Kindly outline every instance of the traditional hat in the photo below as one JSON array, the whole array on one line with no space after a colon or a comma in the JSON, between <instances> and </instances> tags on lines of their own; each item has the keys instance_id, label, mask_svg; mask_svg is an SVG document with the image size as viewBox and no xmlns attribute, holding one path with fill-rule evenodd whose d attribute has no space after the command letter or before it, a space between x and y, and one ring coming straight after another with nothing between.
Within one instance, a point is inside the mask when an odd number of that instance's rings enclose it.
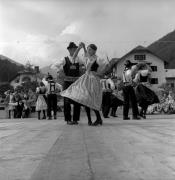
<instances>
[{"instance_id":1,"label":"traditional hat","mask_svg":"<svg viewBox=\"0 0 175 180\"><path fill-rule=\"evenodd\" d=\"M66 48L69 49L74 48L78 48L78 47L74 42L70 42L68 47Z\"/></svg>"},{"instance_id":2,"label":"traditional hat","mask_svg":"<svg viewBox=\"0 0 175 180\"><path fill-rule=\"evenodd\" d=\"M52 80L53 80L52 74L51 76L49 73L46 79L47 81Z\"/></svg>"},{"instance_id":3,"label":"traditional hat","mask_svg":"<svg viewBox=\"0 0 175 180\"><path fill-rule=\"evenodd\" d=\"M133 63L129 60L126 60L125 64L123 64L127 67L130 67L135 64Z\"/></svg>"}]
</instances>

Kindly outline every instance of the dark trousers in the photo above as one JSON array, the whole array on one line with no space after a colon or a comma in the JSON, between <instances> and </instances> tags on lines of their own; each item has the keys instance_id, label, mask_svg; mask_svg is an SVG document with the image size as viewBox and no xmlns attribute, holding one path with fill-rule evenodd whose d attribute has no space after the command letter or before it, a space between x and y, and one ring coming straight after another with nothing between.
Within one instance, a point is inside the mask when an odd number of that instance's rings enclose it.
<instances>
[{"instance_id":1,"label":"dark trousers","mask_svg":"<svg viewBox=\"0 0 175 180\"><path fill-rule=\"evenodd\" d=\"M15 107L14 114L14 118L21 118L22 117L22 113L24 108L24 104L23 103L21 104L20 105L18 101L18 105Z\"/></svg>"},{"instance_id":2,"label":"dark trousers","mask_svg":"<svg viewBox=\"0 0 175 180\"><path fill-rule=\"evenodd\" d=\"M123 111L123 115L124 119L126 117L128 117L130 102L131 104L131 105L133 117L136 117L138 114L138 109L136 97L135 92L133 86L129 85L128 86L124 86L123 89L124 104Z\"/></svg>"},{"instance_id":3,"label":"dark trousers","mask_svg":"<svg viewBox=\"0 0 175 180\"><path fill-rule=\"evenodd\" d=\"M118 106L114 106L116 107L111 107L111 114L109 115L113 116L116 116L116 113Z\"/></svg>"},{"instance_id":4,"label":"dark trousers","mask_svg":"<svg viewBox=\"0 0 175 180\"><path fill-rule=\"evenodd\" d=\"M145 104L141 106L140 114L141 116L145 116L148 108L148 105L145 101Z\"/></svg>"},{"instance_id":5,"label":"dark trousers","mask_svg":"<svg viewBox=\"0 0 175 180\"><path fill-rule=\"evenodd\" d=\"M72 117L73 116L73 120L75 122L79 121L80 117L80 104L68 98L64 97L64 113L65 121L71 121L72 119ZM71 115L71 112L71 104L73 104L73 114L74 115Z\"/></svg>"},{"instance_id":6,"label":"dark trousers","mask_svg":"<svg viewBox=\"0 0 175 180\"><path fill-rule=\"evenodd\" d=\"M102 103L102 113L104 117L108 117L111 105L111 92L103 92Z\"/></svg>"},{"instance_id":7,"label":"dark trousers","mask_svg":"<svg viewBox=\"0 0 175 180\"><path fill-rule=\"evenodd\" d=\"M78 103L68 98L64 97L64 115L65 121L71 121L72 119L72 115L73 117L73 121L75 122L79 121L80 117L80 109L81 105ZM68 88L73 82L67 81L65 81L63 87L64 90ZM71 116L71 104L73 104L73 113Z\"/></svg>"},{"instance_id":8,"label":"dark trousers","mask_svg":"<svg viewBox=\"0 0 175 180\"><path fill-rule=\"evenodd\" d=\"M47 98L48 112L48 116L50 119L51 115L51 114L52 109L54 113L54 117L56 117L57 109L57 95L55 94L48 94Z\"/></svg>"}]
</instances>

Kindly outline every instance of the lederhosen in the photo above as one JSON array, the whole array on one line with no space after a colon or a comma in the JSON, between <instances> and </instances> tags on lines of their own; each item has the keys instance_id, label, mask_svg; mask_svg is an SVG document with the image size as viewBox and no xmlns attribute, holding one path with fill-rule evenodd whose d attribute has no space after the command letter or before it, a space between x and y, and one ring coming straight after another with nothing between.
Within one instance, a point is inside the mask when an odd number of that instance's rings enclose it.
<instances>
[{"instance_id":1,"label":"lederhosen","mask_svg":"<svg viewBox=\"0 0 175 180\"><path fill-rule=\"evenodd\" d=\"M65 57L65 62L66 62L64 66L63 65L63 69L65 76L63 86L63 90L67 89L70 85L78 79L80 75L80 67L79 63L72 63L69 59L69 57ZM73 121L79 121L80 115L80 104L68 98L64 97L64 113L65 121L71 121L71 104L73 104Z\"/></svg>"},{"instance_id":2,"label":"lederhosen","mask_svg":"<svg viewBox=\"0 0 175 180\"><path fill-rule=\"evenodd\" d=\"M53 85L56 86L55 83L56 82L52 82L50 83L49 84L49 89L50 87L49 91L49 95L48 93L47 98L48 112L48 117L51 118L51 113L52 109L54 113L54 118L56 118L57 110L57 94L55 92L56 87L54 87L54 91L52 93L51 88L51 83L55 84Z\"/></svg>"}]
</instances>

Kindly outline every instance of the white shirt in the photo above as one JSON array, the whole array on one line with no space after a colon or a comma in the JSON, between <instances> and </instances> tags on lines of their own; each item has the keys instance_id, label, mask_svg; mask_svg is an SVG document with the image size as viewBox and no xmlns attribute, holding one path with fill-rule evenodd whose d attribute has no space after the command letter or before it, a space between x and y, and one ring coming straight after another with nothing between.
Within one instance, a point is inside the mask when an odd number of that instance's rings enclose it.
<instances>
[{"instance_id":1,"label":"white shirt","mask_svg":"<svg viewBox=\"0 0 175 180\"><path fill-rule=\"evenodd\" d=\"M136 69L136 65L134 65L130 68L132 69L128 69L124 70L123 75L123 82L131 82L133 80L132 75L133 73Z\"/></svg>"},{"instance_id":2,"label":"white shirt","mask_svg":"<svg viewBox=\"0 0 175 180\"><path fill-rule=\"evenodd\" d=\"M46 93L49 94L50 92L50 83L49 82L45 80L45 77L42 81L44 84L46 88ZM62 85L58 84L60 83L55 82L55 89L59 91L62 91L63 89Z\"/></svg>"},{"instance_id":3,"label":"white shirt","mask_svg":"<svg viewBox=\"0 0 175 180\"><path fill-rule=\"evenodd\" d=\"M132 80L132 70L131 69L127 69L127 70L123 72L123 82L131 82Z\"/></svg>"}]
</instances>

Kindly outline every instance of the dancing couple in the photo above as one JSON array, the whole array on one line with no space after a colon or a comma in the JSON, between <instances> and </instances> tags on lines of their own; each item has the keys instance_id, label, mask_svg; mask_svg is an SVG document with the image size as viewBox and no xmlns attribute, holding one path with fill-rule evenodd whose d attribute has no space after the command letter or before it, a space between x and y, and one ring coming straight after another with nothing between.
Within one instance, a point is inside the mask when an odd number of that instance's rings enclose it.
<instances>
[{"instance_id":1,"label":"dancing couple","mask_svg":"<svg viewBox=\"0 0 175 180\"><path fill-rule=\"evenodd\" d=\"M116 62L115 58L113 59L109 62L104 60L100 58L96 55L97 47L95 44L91 44L87 46L87 50L85 46L85 45L82 41L77 48L72 56L72 62L75 62L76 59L80 50L83 49L84 51L84 56L81 62L85 64L86 72L75 81L71 83L70 84L61 94L64 98L68 99L73 103L77 103L81 106L84 106L85 108L88 119L88 125L94 125L92 126L102 125L103 122L101 117L100 112L102 101L102 89L100 81L100 79L104 76L105 72L109 72L110 70ZM90 113L91 108L95 113L96 117L96 121L92 123L91 115L91 111ZM65 119L67 122L66 117L67 113L64 109ZM66 62L63 67L64 70L64 68L66 64ZM72 122L74 123L72 124L78 124L76 123Z\"/></svg>"}]
</instances>

